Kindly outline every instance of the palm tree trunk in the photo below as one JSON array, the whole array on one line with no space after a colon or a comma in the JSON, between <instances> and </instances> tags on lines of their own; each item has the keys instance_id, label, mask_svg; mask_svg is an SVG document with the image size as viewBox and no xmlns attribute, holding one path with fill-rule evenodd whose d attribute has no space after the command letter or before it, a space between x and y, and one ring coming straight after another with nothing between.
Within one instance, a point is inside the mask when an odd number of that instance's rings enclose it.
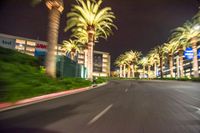
<instances>
[{"instance_id":1,"label":"palm tree trunk","mask_svg":"<svg viewBox=\"0 0 200 133\"><path fill-rule=\"evenodd\" d=\"M88 66L87 64L88 72L88 79L91 81L93 81L93 55L94 41L94 34L95 30L93 26L89 26L87 27L88 37L88 42L89 40L88 45L88 59L87 57L88 61Z\"/></svg>"},{"instance_id":2,"label":"palm tree trunk","mask_svg":"<svg viewBox=\"0 0 200 133\"><path fill-rule=\"evenodd\" d=\"M132 75L132 78L135 78L135 73L134 68L134 64L131 65L131 69L132 73L131 71Z\"/></svg>"},{"instance_id":3,"label":"palm tree trunk","mask_svg":"<svg viewBox=\"0 0 200 133\"><path fill-rule=\"evenodd\" d=\"M148 78L152 78L150 76L151 67L152 66L148 65Z\"/></svg>"},{"instance_id":4,"label":"palm tree trunk","mask_svg":"<svg viewBox=\"0 0 200 133\"><path fill-rule=\"evenodd\" d=\"M197 43L195 42L193 42L192 45L194 55L193 60L193 70L194 76L195 78L199 77L198 64L198 59L197 55L198 57L197 52Z\"/></svg>"},{"instance_id":5,"label":"palm tree trunk","mask_svg":"<svg viewBox=\"0 0 200 133\"><path fill-rule=\"evenodd\" d=\"M71 60L75 61L74 60L75 56L75 52L71 51Z\"/></svg>"},{"instance_id":6,"label":"palm tree trunk","mask_svg":"<svg viewBox=\"0 0 200 133\"><path fill-rule=\"evenodd\" d=\"M145 66L143 66L143 78L145 78Z\"/></svg>"},{"instance_id":7,"label":"palm tree trunk","mask_svg":"<svg viewBox=\"0 0 200 133\"><path fill-rule=\"evenodd\" d=\"M163 78L163 58L164 57L160 56L160 68L161 78Z\"/></svg>"},{"instance_id":8,"label":"palm tree trunk","mask_svg":"<svg viewBox=\"0 0 200 133\"><path fill-rule=\"evenodd\" d=\"M124 63L123 68L123 77L126 78L126 65Z\"/></svg>"},{"instance_id":9,"label":"palm tree trunk","mask_svg":"<svg viewBox=\"0 0 200 133\"><path fill-rule=\"evenodd\" d=\"M180 69L180 76L181 78L184 77L184 72L183 59L183 49L181 47L179 50L179 59L180 67L179 65Z\"/></svg>"},{"instance_id":10,"label":"palm tree trunk","mask_svg":"<svg viewBox=\"0 0 200 133\"><path fill-rule=\"evenodd\" d=\"M61 12L57 9L58 8L53 6L50 10L49 15L48 36L48 44L46 60L46 74L51 77L54 78L56 78L56 63L55 48L57 44L58 40L58 34L60 18Z\"/></svg>"},{"instance_id":11,"label":"palm tree trunk","mask_svg":"<svg viewBox=\"0 0 200 133\"><path fill-rule=\"evenodd\" d=\"M130 78L130 66L128 66L128 72L127 77Z\"/></svg>"},{"instance_id":12,"label":"palm tree trunk","mask_svg":"<svg viewBox=\"0 0 200 133\"><path fill-rule=\"evenodd\" d=\"M120 65L120 79L122 76L122 65Z\"/></svg>"},{"instance_id":13,"label":"palm tree trunk","mask_svg":"<svg viewBox=\"0 0 200 133\"><path fill-rule=\"evenodd\" d=\"M88 72L88 79L91 81L93 81L93 51L94 43L93 42L89 42L88 45L88 59L87 57L88 61L88 66L87 64Z\"/></svg>"},{"instance_id":14,"label":"palm tree trunk","mask_svg":"<svg viewBox=\"0 0 200 133\"><path fill-rule=\"evenodd\" d=\"M156 79L157 77L157 63L155 61L154 66L154 75Z\"/></svg>"},{"instance_id":15,"label":"palm tree trunk","mask_svg":"<svg viewBox=\"0 0 200 133\"><path fill-rule=\"evenodd\" d=\"M170 52L169 56L169 60L170 74L171 78L174 77L173 68L173 56Z\"/></svg>"}]
</instances>

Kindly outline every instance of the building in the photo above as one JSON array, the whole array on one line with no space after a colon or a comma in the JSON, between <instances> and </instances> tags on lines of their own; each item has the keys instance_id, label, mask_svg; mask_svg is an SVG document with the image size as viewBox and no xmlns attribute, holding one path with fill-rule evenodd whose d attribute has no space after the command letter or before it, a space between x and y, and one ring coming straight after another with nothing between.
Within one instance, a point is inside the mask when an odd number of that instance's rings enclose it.
<instances>
[{"instance_id":1,"label":"building","mask_svg":"<svg viewBox=\"0 0 200 133\"><path fill-rule=\"evenodd\" d=\"M183 60L184 76L187 77L192 77L194 76L193 69L193 52L191 47L188 47L184 52L183 56ZM180 77L180 65L178 52L175 52L173 60L173 68L174 76L178 78ZM165 63L163 67L164 77L170 77L169 63ZM198 50L198 64L199 76L200 74L200 45L197 46ZM160 75L159 73L160 69L161 68L158 68L158 72L157 73L159 77Z\"/></svg>"},{"instance_id":2,"label":"building","mask_svg":"<svg viewBox=\"0 0 200 133\"><path fill-rule=\"evenodd\" d=\"M30 39L22 37L15 36L11 35L3 34L0 33L0 46L7 48L14 49L15 49L20 52L33 56L44 56L46 51L47 46L47 42L38 40ZM105 52L98 51L94 51L94 62L93 71L94 69L93 75L96 76L110 76L110 54ZM87 51L81 53L80 54L79 52L77 60L78 64L84 65L86 61L85 59ZM55 47L56 50L55 54L60 55L66 55L65 51L63 51L61 47L63 45L59 44Z\"/></svg>"},{"instance_id":3,"label":"building","mask_svg":"<svg viewBox=\"0 0 200 133\"><path fill-rule=\"evenodd\" d=\"M111 58L109 53L105 52L98 51L94 51L93 60L93 76L100 77L105 77L110 76L110 66ZM87 64L84 62L87 62L87 58L86 57L87 51L83 52L82 52L78 54L78 63L83 65Z\"/></svg>"}]
</instances>

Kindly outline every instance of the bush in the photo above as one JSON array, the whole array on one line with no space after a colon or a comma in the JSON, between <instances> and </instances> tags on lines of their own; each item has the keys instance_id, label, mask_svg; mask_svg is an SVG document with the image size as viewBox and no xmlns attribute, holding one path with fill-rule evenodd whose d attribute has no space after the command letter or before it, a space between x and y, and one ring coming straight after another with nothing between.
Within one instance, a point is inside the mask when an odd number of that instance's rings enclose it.
<instances>
[{"instance_id":1,"label":"bush","mask_svg":"<svg viewBox=\"0 0 200 133\"><path fill-rule=\"evenodd\" d=\"M108 81L108 78L106 77L96 77L96 80L94 77L94 83L99 84L103 83Z\"/></svg>"}]
</instances>

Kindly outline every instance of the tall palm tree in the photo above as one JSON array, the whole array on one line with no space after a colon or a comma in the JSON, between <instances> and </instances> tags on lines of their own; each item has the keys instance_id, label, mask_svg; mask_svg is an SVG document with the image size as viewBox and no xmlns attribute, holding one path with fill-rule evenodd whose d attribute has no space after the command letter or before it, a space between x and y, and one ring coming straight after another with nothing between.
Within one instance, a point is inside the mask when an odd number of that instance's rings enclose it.
<instances>
[{"instance_id":1,"label":"tall palm tree","mask_svg":"<svg viewBox=\"0 0 200 133\"><path fill-rule=\"evenodd\" d=\"M155 55L156 53L159 58L160 70L160 75L162 79L163 77L163 62L164 56L163 45L159 45L155 47L152 52L153 52Z\"/></svg>"},{"instance_id":2,"label":"tall palm tree","mask_svg":"<svg viewBox=\"0 0 200 133\"><path fill-rule=\"evenodd\" d=\"M93 78L93 74L92 76L93 70L93 50L95 39L95 34L97 31L101 32L101 37L107 38L112 32L112 27L116 27L113 23L113 19L115 19L114 13L112 12L110 7L107 7L100 9L101 3L102 5L102 0L97 1L97 2L94 0L77 0L77 4L72 6L71 12L67 14L68 19L69 18L67 22L67 27L65 28L66 32L67 30L75 28L76 29L80 28L86 31L88 36L88 40L87 44L88 48L88 79L92 80Z\"/></svg>"},{"instance_id":3,"label":"tall palm tree","mask_svg":"<svg viewBox=\"0 0 200 133\"><path fill-rule=\"evenodd\" d=\"M35 4L39 2L44 1L49 10L49 17L48 32L47 39L48 43L46 59L46 74L51 77L54 78L56 77L56 63L55 48L58 43L58 34L60 19L61 14L64 8L63 0L33 0L33 4Z\"/></svg>"},{"instance_id":4,"label":"tall palm tree","mask_svg":"<svg viewBox=\"0 0 200 133\"><path fill-rule=\"evenodd\" d=\"M131 73L132 75L133 79L135 76L135 67L134 69L135 65L139 62L138 61L142 54L141 52L131 50L126 52L125 51L127 65L129 66L128 72L128 76L129 78Z\"/></svg>"},{"instance_id":5,"label":"tall palm tree","mask_svg":"<svg viewBox=\"0 0 200 133\"><path fill-rule=\"evenodd\" d=\"M84 44L79 43L78 40L73 40L69 39L69 41L65 40L63 42L62 48L66 53L70 53L70 56L71 60L75 60L75 55L79 54L77 53L81 51L82 51L84 46L82 45Z\"/></svg>"},{"instance_id":6,"label":"tall palm tree","mask_svg":"<svg viewBox=\"0 0 200 133\"><path fill-rule=\"evenodd\" d=\"M159 55L158 55L156 50L151 50L150 52L149 50L148 56L149 60L152 61L153 65L154 63L154 75L156 79L157 76L157 69L160 62L159 59Z\"/></svg>"},{"instance_id":7,"label":"tall palm tree","mask_svg":"<svg viewBox=\"0 0 200 133\"><path fill-rule=\"evenodd\" d=\"M148 59L145 57L143 57L139 62L140 65L142 65L143 70L142 68L143 72L143 74L144 76L146 72L146 68L148 65Z\"/></svg>"},{"instance_id":8,"label":"tall palm tree","mask_svg":"<svg viewBox=\"0 0 200 133\"><path fill-rule=\"evenodd\" d=\"M120 69L120 75L119 76L120 78L123 77L123 73L122 69L123 71L124 60L122 56L119 56L115 61L115 65L117 65Z\"/></svg>"},{"instance_id":9,"label":"tall palm tree","mask_svg":"<svg viewBox=\"0 0 200 133\"><path fill-rule=\"evenodd\" d=\"M195 21L191 22L192 21L188 21L184 23L182 27L179 27L175 29L173 34L172 35L172 40L178 41L179 43L179 48L184 48L184 49L189 46L192 46L193 50L194 57L193 58L193 65L194 77L199 77L198 66L197 48L197 42L199 41L200 33L200 25L199 23ZM181 60L180 59L180 64L183 65L183 61L182 60L184 59L180 58ZM181 72L183 68L181 65ZM183 73L182 71L181 73ZM182 52L181 53L182 55Z\"/></svg>"},{"instance_id":10,"label":"tall palm tree","mask_svg":"<svg viewBox=\"0 0 200 133\"><path fill-rule=\"evenodd\" d=\"M146 54L148 55L146 56L148 65L147 68L148 66L148 77L151 78L153 77L152 70L151 72L151 68L154 64L155 60L154 58L151 58L150 54Z\"/></svg>"},{"instance_id":11,"label":"tall palm tree","mask_svg":"<svg viewBox=\"0 0 200 133\"><path fill-rule=\"evenodd\" d=\"M173 67L174 61L173 60L174 54L177 49L177 42L171 42L173 41L166 43L165 43L163 48L165 55L166 53L169 59L169 64L170 72L170 76L173 77L175 76L173 71Z\"/></svg>"}]
</instances>

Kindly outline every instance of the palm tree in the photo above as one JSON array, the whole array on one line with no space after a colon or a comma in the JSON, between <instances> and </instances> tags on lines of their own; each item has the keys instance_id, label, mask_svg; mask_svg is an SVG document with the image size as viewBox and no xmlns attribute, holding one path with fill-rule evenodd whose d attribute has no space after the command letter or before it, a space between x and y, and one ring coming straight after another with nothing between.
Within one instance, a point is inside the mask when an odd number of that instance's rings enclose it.
<instances>
[{"instance_id":1,"label":"palm tree","mask_svg":"<svg viewBox=\"0 0 200 133\"><path fill-rule=\"evenodd\" d=\"M140 65L142 65L143 74L144 76L146 72L146 68L148 65L148 59L145 57L143 57L139 62Z\"/></svg>"},{"instance_id":2,"label":"palm tree","mask_svg":"<svg viewBox=\"0 0 200 133\"><path fill-rule=\"evenodd\" d=\"M64 40L63 43L62 49L67 53L70 53L70 56L71 60L75 60L75 55L79 54L77 53L83 50L84 46L77 40L73 40L69 39L69 41Z\"/></svg>"},{"instance_id":3,"label":"palm tree","mask_svg":"<svg viewBox=\"0 0 200 133\"><path fill-rule=\"evenodd\" d=\"M153 50L152 53L154 53L155 54L155 56L158 56L159 57L159 64L160 64L160 76L161 76L161 78L163 78L163 59L164 59L164 51L163 51L163 45L158 45L158 46L156 46ZM157 55L156 55L157 54Z\"/></svg>"},{"instance_id":4,"label":"palm tree","mask_svg":"<svg viewBox=\"0 0 200 133\"><path fill-rule=\"evenodd\" d=\"M73 5L70 13L67 14L68 19L69 18L67 22L67 27L65 28L65 32L66 31L73 28L78 29L80 28L87 32L88 38L87 42L88 50L88 79L92 80L93 78L92 74L93 72L93 50L95 39L95 35L97 31L100 32L101 32L101 37L107 38L112 32L112 27L116 27L113 23L113 19L115 19L114 13L112 12L110 7L106 7L102 9L100 9L101 3L102 5L102 0L100 0L97 2L94 0L77 0L77 5Z\"/></svg>"},{"instance_id":5,"label":"palm tree","mask_svg":"<svg viewBox=\"0 0 200 133\"><path fill-rule=\"evenodd\" d=\"M177 49L177 42L168 42L170 43L165 43L163 48L165 55L166 53L169 59L169 61L170 75L172 77L174 77L173 66L173 60L174 54Z\"/></svg>"},{"instance_id":6,"label":"palm tree","mask_svg":"<svg viewBox=\"0 0 200 133\"><path fill-rule=\"evenodd\" d=\"M46 59L46 74L51 77L54 78L56 77L56 61L55 48L58 43L58 33L60 20L60 16L64 8L63 0L33 0L33 4L37 4L39 2L44 1L49 10L49 15L48 34L47 38L48 44Z\"/></svg>"},{"instance_id":7,"label":"palm tree","mask_svg":"<svg viewBox=\"0 0 200 133\"><path fill-rule=\"evenodd\" d=\"M151 68L154 64L155 59L153 57L152 59L149 53L146 57L147 58L147 62L148 66L147 65L148 69L148 78L152 78L153 77L152 74L153 76L151 69Z\"/></svg>"},{"instance_id":8,"label":"palm tree","mask_svg":"<svg viewBox=\"0 0 200 133\"><path fill-rule=\"evenodd\" d=\"M124 57L120 56L115 60L115 65L117 65L120 69L120 75L119 76L120 78L123 77L123 73L122 72L124 63L123 58Z\"/></svg>"},{"instance_id":9,"label":"palm tree","mask_svg":"<svg viewBox=\"0 0 200 133\"><path fill-rule=\"evenodd\" d=\"M199 77L198 66L197 48L197 42L199 41L200 33L200 26L198 22L194 21L192 22L188 21L184 23L182 27L179 27L175 29L172 35L172 40L180 42L179 43L178 45L180 50L180 54L183 54L182 49L184 49L189 46L192 46L193 50L194 57L193 58L193 65L194 77ZM181 72L181 76L183 76L183 69L182 65L183 65L182 57L180 58Z\"/></svg>"},{"instance_id":10,"label":"palm tree","mask_svg":"<svg viewBox=\"0 0 200 133\"><path fill-rule=\"evenodd\" d=\"M137 62L138 64L138 61L142 54L141 52L135 51L130 50L130 51L125 52L126 57L126 61L129 68L128 69L128 76L129 78L131 73L133 78L135 77L135 69L134 71L135 68L134 67Z\"/></svg>"},{"instance_id":11,"label":"palm tree","mask_svg":"<svg viewBox=\"0 0 200 133\"><path fill-rule=\"evenodd\" d=\"M153 61L152 62L154 65L154 76L157 77L157 68L159 64L159 55L158 55L156 50L151 50L148 54L149 61Z\"/></svg>"}]
</instances>

